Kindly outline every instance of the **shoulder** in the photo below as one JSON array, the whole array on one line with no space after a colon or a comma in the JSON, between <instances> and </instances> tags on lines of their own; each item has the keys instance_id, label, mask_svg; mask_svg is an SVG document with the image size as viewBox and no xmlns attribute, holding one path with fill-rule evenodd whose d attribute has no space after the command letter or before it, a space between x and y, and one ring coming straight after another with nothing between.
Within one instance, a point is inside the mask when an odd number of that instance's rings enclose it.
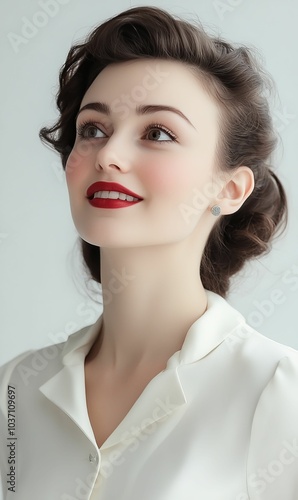
<instances>
[{"instance_id":1,"label":"shoulder","mask_svg":"<svg viewBox=\"0 0 298 500\"><path fill-rule=\"evenodd\" d=\"M203 325L213 331L218 330L221 338L225 340L226 346L232 354L234 352L239 352L245 349L258 349L258 351L269 351L272 355L276 354L277 358L291 352L293 354L298 352L291 347L271 339L262 334L247 323L246 319L241 312L234 307L227 299L213 292L206 290L208 301L208 308L206 312L201 318L208 317L208 324Z\"/></svg>"},{"instance_id":2,"label":"shoulder","mask_svg":"<svg viewBox=\"0 0 298 500\"><path fill-rule=\"evenodd\" d=\"M253 328L248 324L243 316L236 310L230 306L229 309L229 314L233 315L238 314L239 318L234 327L228 334L225 339L225 345L228 351L234 360L240 362L242 366L247 365L257 374L264 375L264 388L275 373L280 362L280 369L287 363L286 360L294 366L298 366L298 351L294 348L271 339ZM287 376L294 376L298 375L295 371L291 373L287 370Z\"/></svg>"},{"instance_id":3,"label":"shoulder","mask_svg":"<svg viewBox=\"0 0 298 500\"><path fill-rule=\"evenodd\" d=\"M239 374L244 372L246 381L244 386L248 398L251 390L255 395L247 460L247 493L238 496L236 500L291 500L297 497L298 486L298 351L291 347L275 341L261 334L244 321L240 321L225 339L229 362L235 373Z\"/></svg>"},{"instance_id":4,"label":"shoulder","mask_svg":"<svg viewBox=\"0 0 298 500\"><path fill-rule=\"evenodd\" d=\"M293 349L284 346L278 347L279 343L275 348L280 351L281 356L276 365L273 373L262 391L255 409L251 430L251 435L248 459L248 486L251 499L270 500L290 499L294 498L294 492L298 492L298 352Z\"/></svg>"},{"instance_id":5,"label":"shoulder","mask_svg":"<svg viewBox=\"0 0 298 500\"><path fill-rule=\"evenodd\" d=\"M51 376L51 373L55 373L61 363L61 356L57 355L53 358L50 354L50 350L58 353L60 345L58 344L51 346L34 350L30 350L20 354L4 364L0 368L0 378L1 382L0 395L0 411L6 415L7 397L9 388L15 391L28 391L43 381Z\"/></svg>"},{"instance_id":6,"label":"shoulder","mask_svg":"<svg viewBox=\"0 0 298 500\"><path fill-rule=\"evenodd\" d=\"M7 390L10 385L20 391L33 391L52 377L62 369L66 359L70 364L82 346L86 345L90 336L88 332L92 330L93 325L84 327L70 335L65 341L34 350L30 350L20 354L0 367L0 378L1 382L0 393L0 410L6 415Z\"/></svg>"}]
</instances>

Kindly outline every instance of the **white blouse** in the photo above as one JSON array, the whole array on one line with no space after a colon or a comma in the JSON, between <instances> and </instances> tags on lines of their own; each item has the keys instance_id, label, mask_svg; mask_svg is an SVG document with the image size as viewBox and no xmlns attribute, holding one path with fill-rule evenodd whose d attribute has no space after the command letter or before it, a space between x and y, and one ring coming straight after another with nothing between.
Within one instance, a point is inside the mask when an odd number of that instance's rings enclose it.
<instances>
[{"instance_id":1,"label":"white blouse","mask_svg":"<svg viewBox=\"0 0 298 500\"><path fill-rule=\"evenodd\" d=\"M21 355L0 368L1 391L0 396L0 465L3 500L275 500L298 500L298 351L264 337L246 324L244 318L221 297L208 291L208 309L188 330L182 348L169 358L166 368L152 379L120 424L98 450L88 416L85 393L84 360L100 329L102 316L95 323L71 335L66 342Z\"/></svg>"}]
</instances>

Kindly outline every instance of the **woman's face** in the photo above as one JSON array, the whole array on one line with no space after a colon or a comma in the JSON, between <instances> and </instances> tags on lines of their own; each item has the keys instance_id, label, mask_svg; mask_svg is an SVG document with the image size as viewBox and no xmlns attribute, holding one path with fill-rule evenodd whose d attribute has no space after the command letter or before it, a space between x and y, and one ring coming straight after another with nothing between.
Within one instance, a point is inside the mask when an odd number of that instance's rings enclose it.
<instances>
[{"instance_id":1,"label":"woman's face","mask_svg":"<svg viewBox=\"0 0 298 500\"><path fill-rule=\"evenodd\" d=\"M210 206L219 190L215 155L219 131L219 109L198 80L183 63L157 59L144 59L108 65L97 77L84 95L76 122L77 133L75 143L67 162L66 173L72 216L78 232L85 241L98 246L111 248L168 244L180 241L191 236L194 232L202 232L214 217L210 213ZM96 182L114 182L137 195L138 202L107 200L100 201L96 194L95 202L87 198L87 189ZM103 185L95 187L96 192L122 190ZM174 107L178 112L154 108L158 106ZM111 197L119 197L115 192Z\"/></svg>"}]
</instances>

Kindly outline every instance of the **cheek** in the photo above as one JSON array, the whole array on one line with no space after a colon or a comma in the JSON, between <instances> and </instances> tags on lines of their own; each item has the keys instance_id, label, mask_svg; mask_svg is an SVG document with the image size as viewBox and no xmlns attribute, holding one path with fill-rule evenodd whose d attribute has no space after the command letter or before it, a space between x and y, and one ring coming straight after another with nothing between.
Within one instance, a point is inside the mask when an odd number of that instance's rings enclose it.
<instances>
[{"instance_id":1,"label":"cheek","mask_svg":"<svg viewBox=\"0 0 298 500\"><path fill-rule=\"evenodd\" d=\"M88 161L88 156L89 152L87 146L86 148L75 146L74 147L69 156L66 165L65 170L66 178L67 182L72 183L79 179L84 177L85 172Z\"/></svg>"},{"instance_id":2,"label":"cheek","mask_svg":"<svg viewBox=\"0 0 298 500\"><path fill-rule=\"evenodd\" d=\"M177 190L181 190L189 184L181 161L176 159L163 161L159 159L151 163L144 171L142 176L145 184L150 192L154 194L166 195L177 192Z\"/></svg>"},{"instance_id":3,"label":"cheek","mask_svg":"<svg viewBox=\"0 0 298 500\"><path fill-rule=\"evenodd\" d=\"M72 159L72 153L71 153L68 158L66 163L65 170L66 179L68 183L71 181L76 171L76 169Z\"/></svg>"},{"instance_id":4,"label":"cheek","mask_svg":"<svg viewBox=\"0 0 298 500\"><path fill-rule=\"evenodd\" d=\"M152 195L163 195L169 198L174 198L177 200L183 200L190 197L195 187L201 189L203 184L207 181L206 170L201 172L199 167L193 158L187 158L187 154L182 157L163 160L157 160L151 163L143 173L143 181Z\"/></svg>"}]
</instances>

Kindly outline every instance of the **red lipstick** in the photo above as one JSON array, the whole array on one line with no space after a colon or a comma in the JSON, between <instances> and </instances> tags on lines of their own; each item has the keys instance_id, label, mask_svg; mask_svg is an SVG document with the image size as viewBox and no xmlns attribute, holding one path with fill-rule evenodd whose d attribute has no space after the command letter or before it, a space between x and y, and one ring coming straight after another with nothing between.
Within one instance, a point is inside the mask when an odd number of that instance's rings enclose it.
<instances>
[{"instance_id":1,"label":"red lipstick","mask_svg":"<svg viewBox=\"0 0 298 500\"><path fill-rule=\"evenodd\" d=\"M87 190L86 195L91 205L98 208L103 208L110 209L127 207L136 204L143 199L137 194L129 190L125 187L117 183L100 181L91 185ZM138 199L129 201L126 199L99 198L94 196L95 192L96 193L100 191L115 191Z\"/></svg>"}]
</instances>

